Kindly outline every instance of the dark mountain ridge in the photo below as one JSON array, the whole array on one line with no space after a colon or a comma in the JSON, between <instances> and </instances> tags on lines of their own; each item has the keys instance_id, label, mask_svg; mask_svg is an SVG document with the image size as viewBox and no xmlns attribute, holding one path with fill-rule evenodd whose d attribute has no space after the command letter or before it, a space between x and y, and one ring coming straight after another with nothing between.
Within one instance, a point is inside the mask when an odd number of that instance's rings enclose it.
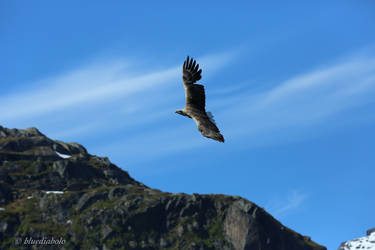
<instances>
[{"instance_id":1,"label":"dark mountain ridge","mask_svg":"<svg viewBox=\"0 0 375 250\"><path fill-rule=\"evenodd\" d=\"M262 208L251 202L240 197L222 195L174 194L150 188L130 177L128 173L111 163L108 158L90 155L84 147L76 143L66 143L48 138L35 128L29 128L25 130L9 129L0 126L0 249L218 249L307 250L322 250L326 248L315 243L307 236L303 236L282 225ZM31 244L30 240L53 239L62 239L64 244Z\"/></svg>"}]
</instances>

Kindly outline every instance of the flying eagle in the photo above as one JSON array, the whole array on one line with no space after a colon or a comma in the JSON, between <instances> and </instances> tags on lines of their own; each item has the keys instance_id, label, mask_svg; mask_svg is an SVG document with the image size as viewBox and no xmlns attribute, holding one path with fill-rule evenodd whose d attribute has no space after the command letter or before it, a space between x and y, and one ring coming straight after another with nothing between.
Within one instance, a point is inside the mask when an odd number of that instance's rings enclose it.
<instances>
[{"instance_id":1,"label":"flying eagle","mask_svg":"<svg viewBox=\"0 0 375 250\"><path fill-rule=\"evenodd\" d=\"M185 90L186 104L183 110L176 110L175 113L188 117L194 120L199 130L203 136L213 139L220 142L224 142L224 138L217 127L211 113L205 111L205 95L204 86L199 84L194 84L201 79L201 75L202 69L199 69L199 64L194 60L188 56L183 65L183 82Z\"/></svg>"}]
</instances>

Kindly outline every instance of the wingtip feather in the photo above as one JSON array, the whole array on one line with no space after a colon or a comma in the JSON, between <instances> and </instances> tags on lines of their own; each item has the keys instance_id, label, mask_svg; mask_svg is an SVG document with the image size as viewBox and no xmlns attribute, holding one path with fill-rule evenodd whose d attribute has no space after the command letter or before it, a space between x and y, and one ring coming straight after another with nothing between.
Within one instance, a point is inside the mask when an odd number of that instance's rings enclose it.
<instances>
[{"instance_id":1,"label":"wingtip feather","mask_svg":"<svg viewBox=\"0 0 375 250\"><path fill-rule=\"evenodd\" d=\"M219 136L217 140L218 141L222 143L226 142L225 141L224 138L220 133Z\"/></svg>"}]
</instances>

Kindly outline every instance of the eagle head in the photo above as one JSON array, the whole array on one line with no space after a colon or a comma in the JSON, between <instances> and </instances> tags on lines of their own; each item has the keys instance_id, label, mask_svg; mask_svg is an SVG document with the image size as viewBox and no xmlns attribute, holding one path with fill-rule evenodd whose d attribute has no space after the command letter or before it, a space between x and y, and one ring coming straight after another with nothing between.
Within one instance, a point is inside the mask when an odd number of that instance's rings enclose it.
<instances>
[{"instance_id":1,"label":"eagle head","mask_svg":"<svg viewBox=\"0 0 375 250\"><path fill-rule=\"evenodd\" d=\"M185 116L190 117L190 116L185 113L184 110L176 110L175 113Z\"/></svg>"}]
</instances>

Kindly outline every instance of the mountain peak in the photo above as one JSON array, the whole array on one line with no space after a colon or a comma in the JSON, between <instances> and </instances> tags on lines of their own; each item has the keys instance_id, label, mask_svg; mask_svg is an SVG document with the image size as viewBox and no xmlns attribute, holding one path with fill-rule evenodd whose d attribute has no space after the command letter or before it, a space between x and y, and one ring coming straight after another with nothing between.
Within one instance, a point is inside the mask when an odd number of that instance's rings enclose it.
<instances>
[{"instance_id":1,"label":"mountain peak","mask_svg":"<svg viewBox=\"0 0 375 250\"><path fill-rule=\"evenodd\" d=\"M33 127L28 128L24 130L20 129L15 129L17 128L11 129L5 128L1 126L0 127L0 139L1 137L12 136L24 137L39 136L44 136L37 128Z\"/></svg>"},{"instance_id":2,"label":"mountain peak","mask_svg":"<svg viewBox=\"0 0 375 250\"><path fill-rule=\"evenodd\" d=\"M339 246L338 250L353 250L362 249L371 250L375 250L375 228L374 228L367 230L366 235L366 236L352 240L344 242Z\"/></svg>"},{"instance_id":3,"label":"mountain peak","mask_svg":"<svg viewBox=\"0 0 375 250\"><path fill-rule=\"evenodd\" d=\"M76 143L67 143L50 139L34 128L23 130L0 127L0 248L13 248L19 246L25 238L39 239L52 237L64 239L65 249L234 249L322 250L326 248L282 225L262 208L244 198L224 195L173 194L150 188L130 177L128 173L111 163L108 158L90 155L84 147Z\"/></svg>"}]
</instances>

